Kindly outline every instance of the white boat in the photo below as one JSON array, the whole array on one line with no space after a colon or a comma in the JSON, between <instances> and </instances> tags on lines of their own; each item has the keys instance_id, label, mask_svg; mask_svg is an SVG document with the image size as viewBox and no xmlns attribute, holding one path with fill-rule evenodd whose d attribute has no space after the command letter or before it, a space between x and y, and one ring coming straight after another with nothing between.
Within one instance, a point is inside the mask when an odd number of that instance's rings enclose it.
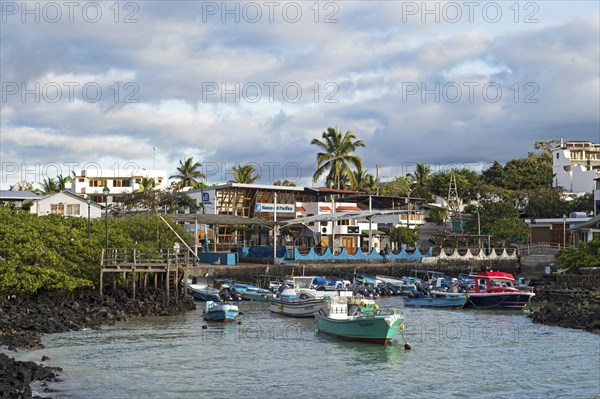
<instances>
[{"instance_id":1,"label":"white boat","mask_svg":"<svg viewBox=\"0 0 600 399\"><path fill-rule=\"evenodd\" d=\"M352 297L352 291L322 291L316 290L312 283L313 277L303 277L293 277L292 282L293 288L291 287L280 289L276 297L270 300L270 308L271 312L292 317L312 317L326 302L335 296L339 296Z\"/></svg>"}]
</instances>

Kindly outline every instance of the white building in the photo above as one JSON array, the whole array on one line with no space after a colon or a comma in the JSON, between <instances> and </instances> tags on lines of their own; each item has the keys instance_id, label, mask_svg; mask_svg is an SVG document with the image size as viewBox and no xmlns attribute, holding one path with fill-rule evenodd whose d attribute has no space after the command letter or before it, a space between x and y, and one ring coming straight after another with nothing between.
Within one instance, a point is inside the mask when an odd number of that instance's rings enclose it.
<instances>
[{"instance_id":1,"label":"white building","mask_svg":"<svg viewBox=\"0 0 600 399\"><path fill-rule=\"evenodd\" d=\"M72 191L79 196L84 197L91 195L94 202L106 202L103 193L103 188L108 187L110 191L108 198L108 202L117 202L120 195L130 194L139 190L142 182L144 178L150 179L154 179L154 189L164 189L168 187L168 178L166 170L150 170L142 169L138 170L130 169L122 169L118 170L108 169L86 169L78 171L77 176L73 179Z\"/></svg>"},{"instance_id":2,"label":"white building","mask_svg":"<svg viewBox=\"0 0 600 399\"><path fill-rule=\"evenodd\" d=\"M324 220L308 222L304 225L303 236L307 238L312 245L319 245L323 247L331 247L337 250L342 247L346 249L349 254L354 254L362 244L360 239L363 232L368 232L369 227L369 223L360 221L354 217L349 219L329 220ZM352 211L354 212L363 211L356 203L346 202L341 202L344 200L339 199L340 202L300 202L296 203L297 217L300 218L325 215L329 215L333 216L335 213ZM376 229L377 223L372 223L372 229Z\"/></svg>"},{"instance_id":3,"label":"white building","mask_svg":"<svg viewBox=\"0 0 600 399\"><path fill-rule=\"evenodd\" d=\"M40 216L52 214L57 214L67 216L84 217L88 217L88 205L90 218L98 218L102 216L102 207L97 203L92 201L89 205L85 199L68 191L51 194L36 199L30 209L30 213L39 215Z\"/></svg>"},{"instance_id":4,"label":"white building","mask_svg":"<svg viewBox=\"0 0 600 399\"><path fill-rule=\"evenodd\" d=\"M562 187L564 190L575 193L591 193L595 187L594 179L600 177L600 144L595 144L588 141L572 141L564 142L561 138L561 143L552 150L553 168L554 181L553 182L554 187Z\"/></svg>"}]
</instances>

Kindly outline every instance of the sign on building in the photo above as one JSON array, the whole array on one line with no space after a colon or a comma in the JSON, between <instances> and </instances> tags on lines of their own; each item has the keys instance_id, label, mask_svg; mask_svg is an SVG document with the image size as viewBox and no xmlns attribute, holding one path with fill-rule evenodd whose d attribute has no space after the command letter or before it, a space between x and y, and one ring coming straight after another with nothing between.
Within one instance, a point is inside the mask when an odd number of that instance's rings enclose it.
<instances>
[{"instance_id":1,"label":"sign on building","mask_svg":"<svg viewBox=\"0 0 600 399\"><path fill-rule=\"evenodd\" d=\"M256 203L255 210L256 212L260 212L275 213L275 204L271 203ZM296 208L292 205L284 204L277 204L276 212L280 213L294 213Z\"/></svg>"}]
</instances>

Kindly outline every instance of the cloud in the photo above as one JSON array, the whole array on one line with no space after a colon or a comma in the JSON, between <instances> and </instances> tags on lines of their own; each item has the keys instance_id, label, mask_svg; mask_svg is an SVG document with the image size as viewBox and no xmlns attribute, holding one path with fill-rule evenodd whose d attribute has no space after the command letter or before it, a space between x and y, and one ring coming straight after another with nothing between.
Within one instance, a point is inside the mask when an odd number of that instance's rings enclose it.
<instances>
[{"instance_id":1,"label":"cloud","mask_svg":"<svg viewBox=\"0 0 600 399\"><path fill-rule=\"evenodd\" d=\"M331 126L354 131L368 146L357 151L372 174L379 163L389 178L404 173L407 166L421 161L436 165L452 163L483 164L524 156L537 139L557 138L600 141L599 6L591 2L540 4L535 24L514 23L511 10L504 9L502 21L492 24L477 15L474 21L423 23L420 15L407 15L402 2L356 2L318 3L318 14L312 3L298 3L303 13L298 21L281 12L286 5L291 14L293 3L282 3L269 21L267 8L259 2L263 18L253 23L250 3L239 3L239 10L223 19L222 9L211 15L210 2L135 2L138 8L120 9L117 24L109 3L102 3L102 19L94 24L81 18L57 23L22 23L19 16L7 15L2 27L1 69L2 93L0 128L0 162L27 163L73 160L84 162L135 162L150 169L155 145L159 150L153 160L173 174L180 159L191 157L224 170L236 163L257 163L266 171L278 164L272 180L286 177L285 165L301 165L301 181L309 185L316 152L310 141ZM63 95L54 102L53 91L58 84ZM123 23L126 16L138 20L134 23ZM67 90L76 82L73 99ZM98 86L103 93L93 96Z\"/></svg>"}]
</instances>

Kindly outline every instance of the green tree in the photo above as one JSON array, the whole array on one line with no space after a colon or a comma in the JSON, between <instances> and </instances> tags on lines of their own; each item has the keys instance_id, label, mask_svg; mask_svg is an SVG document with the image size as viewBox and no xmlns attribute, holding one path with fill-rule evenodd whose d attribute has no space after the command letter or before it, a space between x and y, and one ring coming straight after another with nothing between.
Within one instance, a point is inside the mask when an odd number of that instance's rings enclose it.
<instances>
[{"instance_id":1,"label":"green tree","mask_svg":"<svg viewBox=\"0 0 600 399\"><path fill-rule=\"evenodd\" d=\"M32 184L33 183L28 182L24 180L22 180L10 186L9 189L11 191L28 191L32 192L35 190Z\"/></svg>"},{"instance_id":2,"label":"green tree","mask_svg":"<svg viewBox=\"0 0 600 399\"><path fill-rule=\"evenodd\" d=\"M431 167L424 163L418 163L414 171L406 176L413 182L413 188L414 190L411 195L416 197L423 198L431 199L431 194L429 190L429 181L431 174Z\"/></svg>"},{"instance_id":3,"label":"green tree","mask_svg":"<svg viewBox=\"0 0 600 399\"><path fill-rule=\"evenodd\" d=\"M65 191L66 189L66 184L72 182L73 180L71 176L69 176L63 177L62 174L59 174L56 179L56 184L59 192L60 191Z\"/></svg>"},{"instance_id":4,"label":"green tree","mask_svg":"<svg viewBox=\"0 0 600 399\"><path fill-rule=\"evenodd\" d=\"M140 182L139 188L139 192L144 192L149 191L154 189L156 185L155 180L154 178L143 177Z\"/></svg>"},{"instance_id":5,"label":"green tree","mask_svg":"<svg viewBox=\"0 0 600 399\"><path fill-rule=\"evenodd\" d=\"M431 222L440 224L444 222L446 219L446 209L442 208L433 208L428 211L429 219Z\"/></svg>"},{"instance_id":6,"label":"green tree","mask_svg":"<svg viewBox=\"0 0 600 399\"><path fill-rule=\"evenodd\" d=\"M507 162L503 167L499 162L495 161L493 165L482 173L482 179L483 183L492 185L506 189L515 190L522 190L542 188L550 188L552 185L552 164L551 153L544 150L538 153L530 152L526 158L513 159Z\"/></svg>"},{"instance_id":7,"label":"green tree","mask_svg":"<svg viewBox=\"0 0 600 399\"><path fill-rule=\"evenodd\" d=\"M37 216L21 210L13 210L7 207L0 207L0 285L0 301L8 295L53 290L62 290L71 291L76 288L95 286L98 282L101 251L105 244L105 219L91 219L91 239L87 238L87 218L67 218L57 215ZM109 222L109 246L116 248L136 249L147 252L155 252L157 248L171 248L178 239L173 233L155 213L143 213L125 217L110 217ZM191 237L183 227L168 220L167 221L186 241L191 242Z\"/></svg>"},{"instance_id":8,"label":"green tree","mask_svg":"<svg viewBox=\"0 0 600 399\"><path fill-rule=\"evenodd\" d=\"M355 184L350 187L352 190L365 192L367 194L371 194L375 193L379 184L379 179L375 179L375 177L367 171L360 168L353 172L354 176Z\"/></svg>"},{"instance_id":9,"label":"green tree","mask_svg":"<svg viewBox=\"0 0 600 399\"><path fill-rule=\"evenodd\" d=\"M489 233L493 237L502 242L502 246L506 246L506 242L519 242L523 243L528 242L530 232L529 228L522 219L515 217L503 217L497 219L490 227Z\"/></svg>"},{"instance_id":10,"label":"green tree","mask_svg":"<svg viewBox=\"0 0 600 399\"><path fill-rule=\"evenodd\" d=\"M527 204L524 209L524 217L537 218L554 218L561 217L569 213L569 209L568 202L564 201L562 197L563 190L556 188L540 188L533 190L529 190L527 194Z\"/></svg>"},{"instance_id":11,"label":"green tree","mask_svg":"<svg viewBox=\"0 0 600 399\"><path fill-rule=\"evenodd\" d=\"M417 228L413 229L407 227L401 226L397 226L390 229L390 241L397 243L399 247L400 246L405 244L407 245L411 245L417 242L418 238L418 234L419 230Z\"/></svg>"},{"instance_id":12,"label":"green tree","mask_svg":"<svg viewBox=\"0 0 600 399\"><path fill-rule=\"evenodd\" d=\"M586 193L582 195L567 203L567 210L565 214L569 214L572 212L580 212L593 213L594 208L593 207L594 204L593 199L593 193Z\"/></svg>"},{"instance_id":13,"label":"green tree","mask_svg":"<svg viewBox=\"0 0 600 399\"><path fill-rule=\"evenodd\" d=\"M327 131L322 133L322 141L318 139L313 139L310 144L318 146L321 151L317 153L317 168L313 176L313 181L317 182L322 175L328 172L326 182L339 189L343 188L341 177L345 173L348 178L351 185L356 185L355 177L350 167L351 164L357 169L362 169L362 162L359 156L353 154L358 147L365 147L365 143L361 140L356 140L356 135L351 131L347 131L344 135L336 128L329 127Z\"/></svg>"},{"instance_id":14,"label":"green tree","mask_svg":"<svg viewBox=\"0 0 600 399\"><path fill-rule=\"evenodd\" d=\"M43 183L40 183L42 192L44 194L50 194L59 192L59 188L56 181L53 179L48 177L41 182Z\"/></svg>"},{"instance_id":15,"label":"green tree","mask_svg":"<svg viewBox=\"0 0 600 399\"><path fill-rule=\"evenodd\" d=\"M261 176L257 172L256 168L250 164L240 165L238 164L231 168L231 173L237 183L252 184L256 182Z\"/></svg>"},{"instance_id":16,"label":"green tree","mask_svg":"<svg viewBox=\"0 0 600 399\"><path fill-rule=\"evenodd\" d=\"M296 183L287 179L286 179L282 181L280 180L276 180L273 184L276 186L282 186L295 187L296 185Z\"/></svg>"},{"instance_id":17,"label":"green tree","mask_svg":"<svg viewBox=\"0 0 600 399\"><path fill-rule=\"evenodd\" d=\"M173 175L168 178L175 179L179 179L176 183L178 188L180 189L184 187L193 187L197 185L199 180L207 178L200 170L202 165L198 162L194 162L192 157L185 160L185 162L179 161L179 167L177 167L178 174Z\"/></svg>"},{"instance_id":18,"label":"green tree","mask_svg":"<svg viewBox=\"0 0 600 399\"><path fill-rule=\"evenodd\" d=\"M557 259L561 268L568 268L571 273L582 267L600 267L600 236L596 235L593 240L587 243L582 243L579 248L570 248L560 251L556 256Z\"/></svg>"},{"instance_id":19,"label":"green tree","mask_svg":"<svg viewBox=\"0 0 600 399\"><path fill-rule=\"evenodd\" d=\"M475 172L465 168L461 169L453 169L448 172L439 172L432 174L429 180L429 188L432 194L444 198L448 197L451 175L453 171L456 179L457 191L460 198L464 200L474 200L478 198L480 183L480 176Z\"/></svg>"},{"instance_id":20,"label":"green tree","mask_svg":"<svg viewBox=\"0 0 600 399\"><path fill-rule=\"evenodd\" d=\"M381 187L380 194L384 196L408 196L412 182L408 178L401 176L395 178L391 181L386 183Z\"/></svg>"}]
</instances>

